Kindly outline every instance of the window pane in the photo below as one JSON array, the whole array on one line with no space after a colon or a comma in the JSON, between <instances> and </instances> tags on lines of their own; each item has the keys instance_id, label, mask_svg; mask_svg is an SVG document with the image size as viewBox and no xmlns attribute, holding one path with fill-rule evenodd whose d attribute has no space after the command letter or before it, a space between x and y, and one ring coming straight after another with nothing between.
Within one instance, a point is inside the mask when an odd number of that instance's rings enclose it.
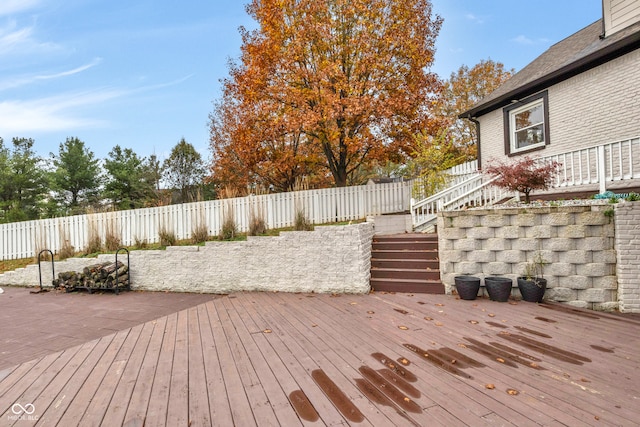
<instances>
[{"instance_id":1,"label":"window pane","mask_svg":"<svg viewBox=\"0 0 640 427\"><path fill-rule=\"evenodd\" d=\"M516 140L516 149L518 149L532 145L544 143L544 133L543 124L542 124L526 129L515 132Z\"/></svg>"},{"instance_id":2,"label":"window pane","mask_svg":"<svg viewBox=\"0 0 640 427\"><path fill-rule=\"evenodd\" d=\"M517 130L531 126L535 124L541 123L543 120L543 109L541 104L540 104L527 110L521 112L515 115L516 129Z\"/></svg>"}]
</instances>

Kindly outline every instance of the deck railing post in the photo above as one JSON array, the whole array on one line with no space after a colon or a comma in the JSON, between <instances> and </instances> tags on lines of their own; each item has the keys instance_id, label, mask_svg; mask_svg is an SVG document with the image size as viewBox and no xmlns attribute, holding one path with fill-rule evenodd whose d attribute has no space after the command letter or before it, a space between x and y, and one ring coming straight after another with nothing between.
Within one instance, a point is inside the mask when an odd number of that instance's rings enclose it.
<instances>
[{"instance_id":1,"label":"deck railing post","mask_svg":"<svg viewBox=\"0 0 640 427\"><path fill-rule=\"evenodd\" d=\"M606 177L605 154L605 149L602 145L597 147L598 176L599 189L600 195L606 191Z\"/></svg>"}]
</instances>

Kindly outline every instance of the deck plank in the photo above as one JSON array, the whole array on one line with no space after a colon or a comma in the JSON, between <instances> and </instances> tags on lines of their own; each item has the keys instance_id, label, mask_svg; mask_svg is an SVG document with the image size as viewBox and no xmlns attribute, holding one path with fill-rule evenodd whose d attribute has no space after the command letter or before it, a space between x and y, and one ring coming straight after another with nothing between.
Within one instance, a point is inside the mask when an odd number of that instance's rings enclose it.
<instances>
[{"instance_id":1,"label":"deck plank","mask_svg":"<svg viewBox=\"0 0 640 427\"><path fill-rule=\"evenodd\" d=\"M119 350L115 358L111 363L104 376L96 392L90 402L79 424L85 426L97 426L101 425L114 393L118 386L126 368L128 360L133 352L143 330L144 325L139 325L130 329L129 333Z\"/></svg>"},{"instance_id":2,"label":"deck plank","mask_svg":"<svg viewBox=\"0 0 640 427\"><path fill-rule=\"evenodd\" d=\"M169 426L178 425L359 425L499 426L582 425L589 426L634 425L640 417L637 401L640 378L638 319L528 303L495 303L484 298L466 302L451 296L398 294L345 295L266 293L240 293L206 298L207 302L95 339L85 330L67 330L69 344L86 335L85 342L0 370L0 417L9 417L13 403L33 403L41 425ZM456 360L461 376L433 364L403 344L410 344L427 351L452 349L457 352L436 353ZM0 347L20 345L37 349L39 340L54 349L47 331L35 330L21 342L8 338ZM387 379L386 396L409 396L419 407L395 405L372 392L374 385ZM348 421L354 414L341 414L332 386L340 390L364 417L363 422ZM410 382L403 383L380 359L407 359ZM300 404L302 395L313 407L312 412L296 413L289 398ZM533 340L548 350L534 349L524 341L506 340L504 334ZM1 425L24 425L12 418L2 418ZM528 366L528 355L537 357L536 367ZM302 416L317 414L317 422ZM510 347L521 359L503 350ZM554 356L554 352L564 352L564 359Z\"/></svg>"},{"instance_id":3,"label":"deck plank","mask_svg":"<svg viewBox=\"0 0 640 427\"><path fill-rule=\"evenodd\" d=\"M122 425L130 404L133 391L137 383L143 361L149 349L148 347L156 325L152 322L148 322L144 324L141 332L130 355L128 356L126 365L123 371L122 376L115 389L107 407L101 424L106 425Z\"/></svg>"},{"instance_id":4,"label":"deck plank","mask_svg":"<svg viewBox=\"0 0 640 427\"><path fill-rule=\"evenodd\" d=\"M189 421L189 370L188 313L185 311L179 311L176 327L176 334L169 393L169 399L167 411L166 425L173 426L188 425Z\"/></svg>"},{"instance_id":5,"label":"deck plank","mask_svg":"<svg viewBox=\"0 0 640 427\"><path fill-rule=\"evenodd\" d=\"M211 411L210 411L203 351L201 335L199 314L197 308L190 308L188 311L188 342L189 346L188 359L188 383L187 387L188 397L188 424L194 427L211 425Z\"/></svg>"},{"instance_id":6,"label":"deck plank","mask_svg":"<svg viewBox=\"0 0 640 427\"><path fill-rule=\"evenodd\" d=\"M256 341L260 337L265 334L260 330L253 329L250 331L246 326L243 319L243 315L246 315L245 310L239 300L244 300L244 298L226 299L227 312L234 326L239 339L243 342L245 351L248 356L257 376L257 379L263 388L268 400L269 405L273 408L275 414L279 425L293 426L300 425L300 421L289 401L288 394L264 357Z\"/></svg>"},{"instance_id":7,"label":"deck plank","mask_svg":"<svg viewBox=\"0 0 640 427\"><path fill-rule=\"evenodd\" d=\"M212 326L206 304L197 306L198 313L204 368L209 402L210 418L213 426L227 426L233 424L233 418L222 372L223 367L218 356L212 330Z\"/></svg>"},{"instance_id":8,"label":"deck plank","mask_svg":"<svg viewBox=\"0 0 640 427\"><path fill-rule=\"evenodd\" d=\"M232 416L232 420L235 425L244 425L246 426L257 425L257 419L253 411L239 372L233 357L231 348L232 344L227 341L226 329L234 326L222 320L225 319L224 310L220 300L216 300L214 304L206 304L209 317L209 322L216 346L218 358L222 367L222 371L227 395Z\"/></svg>"},{"instance_id":9,"label":"deck plank","mask_svg":"<svg viewBox=\"0 0 640 427\"><path fill-rule=\"evenodd\" d=\"M166 426L171 380L171 375L173 368L173 362L178 314L174 313L166 317L165 328L161 346L160 346L156 371L153 382L148 406L146 410L146 416L144 425L159 426Z\"/></svg>"},{"instance_id":10,"label":"deck plank","mask_svg":"<svg viewBox=\"0 0 640 427\"><path fill-rule=\"evenodd\" d=\"M147 408L151 397L151 392L156 373L161 348L167 322L167 317L162 317L152 322L154 326L153 332L137 378L123 423L129 427L143 426L145 421Z\"/></svg>"},{"instance_id":11,"label":"deck plank","mask_svg":"<svg viewBox=\"0 0 640 427\"><path fill-rule=\"evenodd\" d=\"M65 411L60 418L58 424L62 426L67 425L78 425L88 406L97 392L107 371L118 354L124 342L130 333L130 329L126 329L115 334L113 334L106 351L95 361L95 365L90 367L91 369L89 374L83 382L80 376L73 379L79 387L75 393L73 398L66 402L66 408L62 407L60 409ZM67 383L67 388L70 395L75 391L70 387L74 384ZM43 417L43 421L48 419L48 414ZM53 419L59 417L56 413Z\"/></svg>"}]
</instances>

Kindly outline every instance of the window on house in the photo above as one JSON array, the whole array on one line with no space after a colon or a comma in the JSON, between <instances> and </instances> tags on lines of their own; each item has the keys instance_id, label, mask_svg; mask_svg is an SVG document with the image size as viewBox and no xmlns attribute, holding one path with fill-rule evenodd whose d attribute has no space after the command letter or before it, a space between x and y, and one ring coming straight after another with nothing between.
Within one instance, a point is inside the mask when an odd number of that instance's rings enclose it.
<instances>
[{"instance_id":1,"label":"window on house","mask_svg":"<svg viewBox=\"0 0 640 427\"><path fill-rule=\"evenodd\" d=\"M518 102L517 102L504 109L505 120L505 146L507 154L515 154L543 147L549 143L548 139L549 135L548 126L548 108L547 93L545 92Z\"/></svg>"}]
</instances>

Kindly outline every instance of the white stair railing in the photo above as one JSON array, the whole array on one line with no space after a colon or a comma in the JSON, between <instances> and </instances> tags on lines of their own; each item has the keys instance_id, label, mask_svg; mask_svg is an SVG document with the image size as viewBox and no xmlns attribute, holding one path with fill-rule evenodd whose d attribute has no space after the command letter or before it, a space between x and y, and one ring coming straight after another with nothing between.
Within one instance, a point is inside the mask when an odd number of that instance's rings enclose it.
<instances>
[{"instance_id":1,"label":"white stair railing","mask_svg":"<svg viewBox=\"0 0 640 427\"><path fill-rule=\"evenodd\" d=\"M599 193L605 193L608 183L633 179L640 179L640 137L637 137L554 155L539 157L539 162L554 161L560 163L560 169L551 188L576 187L591 184L598 184ZM456 170L456 175L465 177L463 181L454 182L445 190L419 201L411 199L411 211L414 229L420 230L435 222L438 211L459 209L466 206L474 206L491 205L503 199L514 196L513 193L500 189L492 184L495 179L490 179L477 171L477 163L468 163ZM475 173L466 176L475 167Z\"/></svg>"}]
</instances>

